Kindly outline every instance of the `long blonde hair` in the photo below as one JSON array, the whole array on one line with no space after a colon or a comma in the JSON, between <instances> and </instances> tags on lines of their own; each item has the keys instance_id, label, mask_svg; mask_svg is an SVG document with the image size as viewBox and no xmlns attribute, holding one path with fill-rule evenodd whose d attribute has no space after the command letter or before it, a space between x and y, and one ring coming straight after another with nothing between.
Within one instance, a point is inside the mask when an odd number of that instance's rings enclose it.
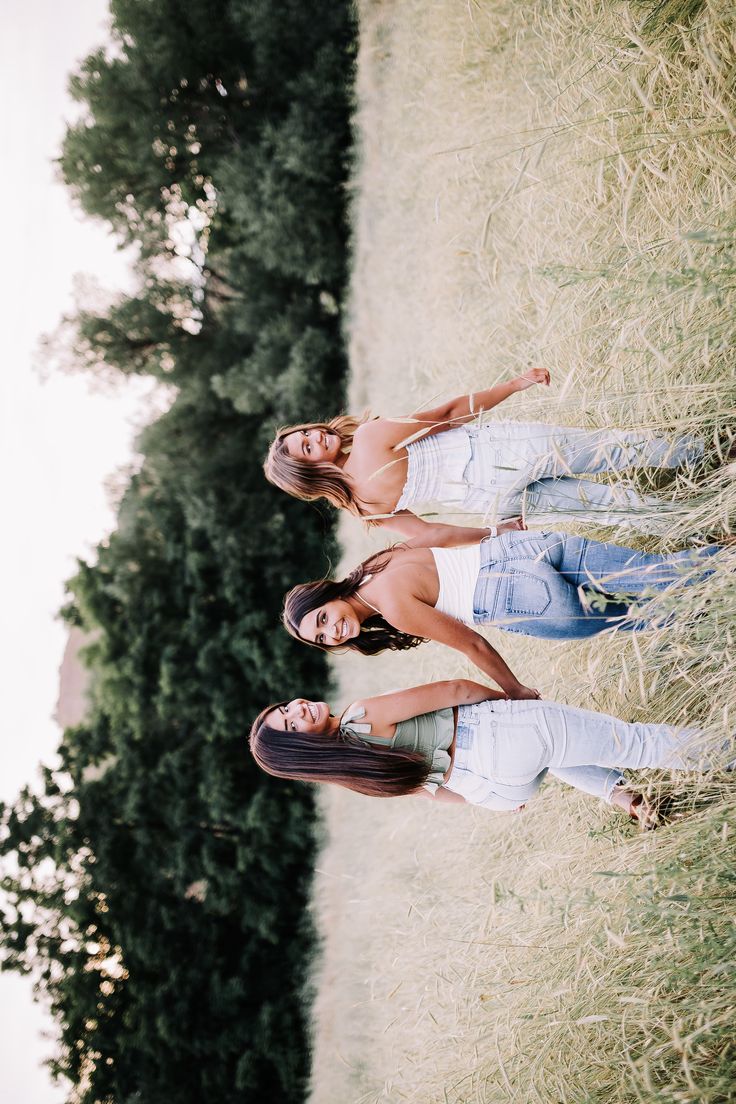
<instances>
[{"instance_id":1,"label":"long blonde hair","mask_svg":"<svg viewBox=\"0 0 736 1104\"><path fill-rule=\"evenodd\" d=\"M263 465L266 478L280 489L304 501L313 501L323 497L336 507L346 509L359 516L363 516L363 511L353 489L351 480L338 465L328 462L312 463L290 456L284 439L292 433L306 430L317 429L339 435L343 451L349 452L352 447L353 436L358 427L367 419L368 415L359 418L352 415L340 415L327 422L307 423L279 428Z\"/></svg>"}]
</instances>

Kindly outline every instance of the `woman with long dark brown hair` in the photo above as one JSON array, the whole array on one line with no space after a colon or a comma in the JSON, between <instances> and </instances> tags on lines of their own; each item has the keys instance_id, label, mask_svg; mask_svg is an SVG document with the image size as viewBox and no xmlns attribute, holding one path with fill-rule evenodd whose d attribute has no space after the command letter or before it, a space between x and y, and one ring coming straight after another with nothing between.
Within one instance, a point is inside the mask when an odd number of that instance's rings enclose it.
<instances>
[{"instance_id":1,"label":"woman with long dark brown hair","mask_svg":"<svg viewBox=\"0 0 736 1104\"><path fill-rule=\"evenodd\" d=\"M552 639L575 639L615 630L637 631L647 626L646 602L670 588L695 582L709 575L708 561L722 549L714 545L662 556L559 532L509 532L502 535L450 548L425 547L420 538L373 555L342 580L321 580L296 586L286 595L283 616L284 627L298 639L328 651L347 646L370 656L387 649L404 650L430 639L457 649L514 699L536 698L537 691L521 684L494 647L474 628L489 623L505 631Z\"/></svg>"},{"instance_id":2,"label":"woman with long dark brown hair","mask_svg":"<svg viewBox=\"0 0 736 1104\"><path fill-rule=\"evenodd\" d=\"M268 773L281 778L337 784L361 793L381 797L421 794L440 801L464 802L499 811L516 811L535 796L547 772L626 811L644 827L656 826L656 813L639 792L627 786L620 768L702 769L710 766L702 754L702 734L659 724L628 723L608 715L545 701L510 701L483 684L461 679L427 684L354 702L341 716L334 715L326 702L299 698L265 708L256 719L250 732L250 749L258 764Z\"/></svg>"}]
</instances>

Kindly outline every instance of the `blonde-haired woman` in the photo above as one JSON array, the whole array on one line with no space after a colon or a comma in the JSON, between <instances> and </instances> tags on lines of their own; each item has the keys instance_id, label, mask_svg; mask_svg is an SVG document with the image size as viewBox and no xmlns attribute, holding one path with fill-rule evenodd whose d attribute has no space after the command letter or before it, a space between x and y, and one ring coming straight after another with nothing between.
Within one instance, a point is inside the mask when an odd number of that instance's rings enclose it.
<instances>
[{"instance_id":1,"label":"blonde-haired woman","mask_svg":"<svg viewBox=\"0 0 736 1104\"><path fill-rule=\"evenodd\" d=\"M510 518L540 514L555 521L584 518L606 525L620 524L651 532L661 531L666 508L659 497L641 494L625 481L613 485L579 477L584 474L598 474L630 468L672 468L697 461L703 454L703 443L689 435L671 440L639 431L578 429L538 423L492 421L480 424L478 416L533 385L549 386L549 371L536 367L512 380L404 418L361 419L347 414L323 423L306 423L279 429L263 467L270 482L306 502L321 498L358 516L389 527L408 539L430 534L430 528L409 509L428 502L502 521L498 531L523 527ZM433 544L454 543L456 526L431 525ZM472 530L479 541L489 530Z\"/></svg>"}]
</instances>

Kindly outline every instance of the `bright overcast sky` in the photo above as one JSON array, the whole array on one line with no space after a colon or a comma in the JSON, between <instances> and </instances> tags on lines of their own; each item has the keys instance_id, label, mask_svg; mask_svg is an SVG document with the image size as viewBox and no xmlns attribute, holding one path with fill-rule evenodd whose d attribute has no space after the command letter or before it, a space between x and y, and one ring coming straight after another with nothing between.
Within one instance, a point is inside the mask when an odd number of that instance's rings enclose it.
<instances>
[{"instance_id":1,"label":"bright overcast sky","mask_svg":"<svg viewBox=\"0 0 736 1104\"><path fill-rule=\"evenodd\" d=\"M65 633L54 614L63 601L63 581L73 572L76 555L86 556L114 523L103 485L107 477L132 457L133 420L139 403L129 387L112 396L91 393L88 381L79 377L58 377L41 384L31 364L40 333L53 330L63 312L72 308L71 281L75 272L93 273L104 286L125 287L129 267L101 226L82 220L72 209L65 189L55 181L52 159L57 154L65 122L75 110L66 96L66 81L77 60L107 39L107 0L2 0L0 11L0 103L3 116L0 183L3 255L0 270L0 359L0 488L3 526L0 547L3 629L0 639L0 672L2 696L0 800L12 800L24 783L36 783L38 762L51 761L59 734L52 718ZM39 1063L53 1051L53 1043L39 1034L50 1025L31 1001L28 981L4 974L0 978L0 1104L47 1104L65 1099Z\"/></svg>"}]
</instances>

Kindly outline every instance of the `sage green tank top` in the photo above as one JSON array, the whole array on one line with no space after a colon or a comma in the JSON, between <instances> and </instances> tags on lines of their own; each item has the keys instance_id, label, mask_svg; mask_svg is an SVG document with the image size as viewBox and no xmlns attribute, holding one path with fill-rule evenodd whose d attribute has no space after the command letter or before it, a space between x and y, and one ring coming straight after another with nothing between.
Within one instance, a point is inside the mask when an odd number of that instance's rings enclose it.
<instances>
[{"instance_id":1,"label":"sage green tank top","mask_svg":"<svg viewBox=\"0 0 736 1104\"><path fill-rule=\"evenodd\" d=\"M386 746L402 750L421 753L427 762L429 773L423 787L433 794L442 783L444 776L452 763L448 751L454 738L454 717L452 708L446 708L422 714L396 724L395 734L391 740L371 735L371 724L362 720L365 716L365 707L352 704L340 720L340 729L348 735L357 737L366 743Z\"/></svg>"}]
</instances>

